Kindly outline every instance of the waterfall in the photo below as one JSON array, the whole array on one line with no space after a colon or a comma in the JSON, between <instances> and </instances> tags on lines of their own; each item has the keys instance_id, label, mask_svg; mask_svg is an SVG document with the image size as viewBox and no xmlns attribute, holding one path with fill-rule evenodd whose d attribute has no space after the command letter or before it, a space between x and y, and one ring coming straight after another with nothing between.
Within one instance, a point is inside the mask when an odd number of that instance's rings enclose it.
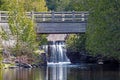
<instances>
[{"instance_id":1,"label":"waterfall","mask_svg":"<svg viewBox=\"0 0 120 80\"><path fill-rule=\"evenodd\" d=\"M48 59L48 63L64 63L62 62L66 63L64 62L69 62L69 60L66 55L65 42L63 41L53 41L53 43L52 41L50 45L48 45L48 55L49 55Z\"/></svg>"}]
</instances>

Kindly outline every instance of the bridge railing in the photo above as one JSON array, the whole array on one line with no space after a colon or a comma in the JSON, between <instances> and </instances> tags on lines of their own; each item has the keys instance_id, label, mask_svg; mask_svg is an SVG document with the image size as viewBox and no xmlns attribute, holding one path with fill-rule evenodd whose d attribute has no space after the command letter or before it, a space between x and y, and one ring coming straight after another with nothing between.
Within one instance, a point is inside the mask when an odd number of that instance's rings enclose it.
<instances>
[{"instance_id":1,"label":"bridge railing","mask_svg":"<svg viewBox=\"0 0 120 80\"><path fill-rule=\"evenodd\" d=\"M28 17L37 22L86 22L88 18L88 14L89 16L88 12L74 12L76 11L68 12L53 12L55 11L49 12L35 12L31 11L33 12L28 12L26 13ZM7 22L8 20L8 12L6 11L0 11L0 22Z\"/></svg>"},{"instance_id":2,"label":"bridge railing","mask_svg":"<svg viewBox=\"0 0 120 80\"><path fill-rule=\"evenodd\" d=\"M8 12L6 11L0 11L0 22L7 22L8 18Z\"/></svg>"}]
</instances>

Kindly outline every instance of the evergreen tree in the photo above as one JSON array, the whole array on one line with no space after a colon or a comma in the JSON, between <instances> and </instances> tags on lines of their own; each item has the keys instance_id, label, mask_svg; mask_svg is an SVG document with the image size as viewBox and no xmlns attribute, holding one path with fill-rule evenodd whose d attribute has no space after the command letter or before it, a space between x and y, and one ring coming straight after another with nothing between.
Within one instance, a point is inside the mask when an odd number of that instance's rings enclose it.
<instances>
[{"instance_id":1,"label":"evergreen tree","mask_svg":"<svg viewBox=\"0 0 120 80\"><path fill-rule=\"evenodd\" d=\"M47 6L50 11L56 11L57 5L57 4L59 0L46 0Z\"/></svg>"},{"instance_id":2,"label":"evergreen tree","mask_svg":"<svg viewBox=\"0 0 120 80\"><path fill-rule=\"evenodd\" d=\"M70 0L59 0L59 2L57 2L56 11L69 11L67 10L66 9L66 8L69 4Z\"/></svg>"},{"instance_id":3,"label":"evergreen tree","mask_svg":"<svg viewBox=\"0 0 120 80\"><path fill-rule=\"evenodd\" d=\"M87 8L86 0L69 0L69 4L65 7L65 11L87 11L87 10L86 6Z\"/></svg>"},{"instance_id":4,"label":"evergreen tree","mask_svg":"<svg viewBox=\"0 0 120 80\"><path fill-rule=\"evenodd\" d=\"M98 54L102 54L103 56L114 57L120 59L120 36L119 38L120 34L120 23L119 25L120 19L120 14L119 16L120 10L120 1L118 0L110 0L112 1L105 0L95 1L97 0L92 0L92 2L89 2L88 0L89 6L89 7L91 11L88 24L87 33L87 44L86 42L87 48L91 54L97 55Z\"/></svg>"},{"instance_id":5,"label":"evergreen tree","mask_svg":"<svg viewBox=\"0 0 120 80\"><path fill-rule=\"evenodd\" d=\"M71 0L46 0L47 2L48 9L52 11L65 11L65 10L68 5L70 1Z\"/></svg>"}]
</instances>

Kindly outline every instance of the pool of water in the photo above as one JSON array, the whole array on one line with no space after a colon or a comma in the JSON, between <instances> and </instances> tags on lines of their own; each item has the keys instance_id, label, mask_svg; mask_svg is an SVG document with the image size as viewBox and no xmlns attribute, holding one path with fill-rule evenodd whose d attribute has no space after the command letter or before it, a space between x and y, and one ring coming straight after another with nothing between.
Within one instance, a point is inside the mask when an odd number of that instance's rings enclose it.
<instances>
[{"instance_id":1,"label":"pool of water","mask_svg":"<svg viewBox=\"0 0 120 80\"><path fill-rule=\"evenodd\" d=\"M115 67L114 65L110 66L109 65L105 66L100 65L86 64L77 65L65 64L50 64L46 67L35 68L29 69L18 68L14 69L0 69L0 80L120 80L120 71L119 67Z\"/></svg>"}]
</instances>

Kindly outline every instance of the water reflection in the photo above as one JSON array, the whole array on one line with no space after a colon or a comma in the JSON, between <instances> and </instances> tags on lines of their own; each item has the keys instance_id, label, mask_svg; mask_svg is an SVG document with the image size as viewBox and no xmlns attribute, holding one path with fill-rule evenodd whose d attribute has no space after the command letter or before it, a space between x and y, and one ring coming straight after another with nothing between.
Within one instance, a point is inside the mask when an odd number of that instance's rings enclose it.
<instances>
[{"instance_id":1,"label":"water reflection","mask_svg":"<svg viewBox=\"0 0 120 80\"><path fill-rule=\"evenodd\" d=\"M106 66L96 65L90 66L92 65L86 66L87 65L83 66L79 66L76 68L72 68L74 67L70 68L70 73L67 74L69 75L67 80L120 80L120 72L118 67L114 68L110 68L110 66Z\"/></svg>"},{"instance_id":2,"label":"water reflection","mask_svg":"<svg viewBox=\"0 0 120 80\"><path fill-rule=\"evenodd\" d=\"M110 68L109 70L109 67L105 68L104 66L88 65L60 65L56 64L54 65L49 65L48 67L44 67L32 69L20 69L22 68L16 69L1 69L0 72L0 80L120 80L120 72L119 68L112 68L114 69Z\"/></svg>"},{"instance_id":3,"label":"water reflection","mask_svg":"<svg viewBox=\"0 0 120 80\"><path fill-rule=\"evenodd\" d=\"M35 69L24 69L20 68L18 69L7 69L1 70L2 74L0 78L0 80L45 80L45 76L46 72L45 74L45 68Z\"/></svg>"},{"instance_id":4,"label":"water reflection","mask_svg":"<svg viewBox=\"0 0 120 80\"><path fill-rule=\"evenodd\" d=\"M64 65L57 64L53 65L49 65L48 68L48 75L47 73L48 80L67 80L67 72L70 70L67 69L67 65Z\"/></svg>"}]
</instances>

